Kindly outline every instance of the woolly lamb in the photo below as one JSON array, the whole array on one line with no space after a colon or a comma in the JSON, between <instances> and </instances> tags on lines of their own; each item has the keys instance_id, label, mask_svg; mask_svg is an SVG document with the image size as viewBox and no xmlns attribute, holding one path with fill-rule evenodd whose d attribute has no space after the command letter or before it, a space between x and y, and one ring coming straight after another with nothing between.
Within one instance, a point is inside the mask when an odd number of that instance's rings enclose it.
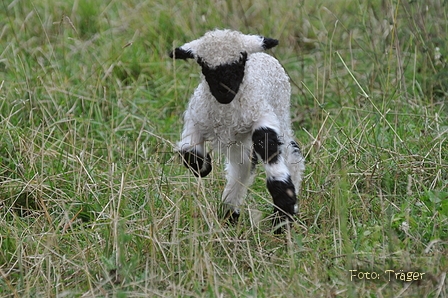
<instances>
[{"instance_id":1,"label":"woolly lamb","mask_svg":"<svg viewBox=\"0 0 448 298\"><path fill-rule=\"evenodd\" d=\"M205 177L212 170L211 159L204 146L204 141L211 141L215 150L226 155L227 184L222 195L226 217L235 224L240 214L239 207L243 202L248 188L253 180L255 166L261 158L267 175L267 187L273 198L274 206L274 221L275 233L280 233L282 224L287 222L298 212L297 197L305 167L302 155L291 128L290 111L290 88L289 79L279 62L271 56L261 52L277 45L277 40L255 35L245 35L237 31L225 30L216 30L206 33L203 37L185 44L171 52L170 57L177 59L195 59L202 69L201 81L190 100L184 115L184 129L177 149L183 157L184 164L198 177Z\"/></svg>"}]
</instances>

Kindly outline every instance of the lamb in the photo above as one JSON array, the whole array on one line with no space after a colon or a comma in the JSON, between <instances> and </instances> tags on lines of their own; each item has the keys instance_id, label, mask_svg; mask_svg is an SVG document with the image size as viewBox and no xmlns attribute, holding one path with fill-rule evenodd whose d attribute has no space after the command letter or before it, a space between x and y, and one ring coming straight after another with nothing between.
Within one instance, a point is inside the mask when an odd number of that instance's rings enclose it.
<instances>
[{"instance_id":1,"label":"lamb","mask_svg":"<svg viewBox=\"0 0 448 298\"><path fill-rule=\"evenodd\" d=\"M175 49L170 54L171 59L194 59L201 66L202 72L201 81L189 101L188 107L184 114L184 125L181 140L177 145L177 150L183 158L183 163L198 177L205 177L212 169L210 154L206 152L205 141L210 141L215 150L226 155L226 176L227 182L222 197L225 217L232 223L236 223L240 214L239 206L244 202L248 187L252 184L256 165L261 158L267 175L266 183L267 188L273 199L274 207L273 231L277 234L282 232L282 227L288 223L298 211L297 197L305 167L303 157L298 145L294 140L294 134L291 128L290 109L290 96L291 90L288 77L279 62L273 57L262 51L278 46L278 40L256 35L246 35L237 31L216 29L207 33L202 37Z\"/></svg>"}]
</instances>

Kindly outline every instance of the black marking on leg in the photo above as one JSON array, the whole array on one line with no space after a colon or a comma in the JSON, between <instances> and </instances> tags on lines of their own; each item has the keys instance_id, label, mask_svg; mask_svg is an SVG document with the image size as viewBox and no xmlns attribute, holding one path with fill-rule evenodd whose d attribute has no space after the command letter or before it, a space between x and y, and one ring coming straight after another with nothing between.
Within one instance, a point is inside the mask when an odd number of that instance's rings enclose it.
<instances>
[{"instance_id":1,"label":"black marking on leg","mask_svg":"<svg viewBox=\"0 0 448 298\"><path fill-rule=\"evenodd\" d=\"M254 149L253 149L251 153L251 173L255 172L256 166L258 163L258 158L256 153Z\"/></svg>"},{"instance_id":2,"label":"black marking on leg","mask_svg":"<svg viewBox=\"0 0 448 298\"><path fill-rule=\"evenodd\" d=\"M279 154L281 154L280 147L282 144L277 133L271 128L267 127L263 127L255 130L252 136L253 146L254 151L259 154L263 162L271 164L277 162Z\"/></svg>"},{"instance_id":3,"label":"black marking on leg","mask_svg":"<svg viewBox=\"0 0 448 298\"><path fill-rule=\"evenodd\" d=\"M287 181L268 179L267 182L267 187L273 199L276 210L292 215L295 213L295 207L294 207L297 202L297 196L296 198L295 188L290 176L285 180Z\"/></svg>"},{"instance_id":4,"label":"black marking on leg","mask_svg":"<svg viewBox=\"0 0 448 298\"><path fill-rule=\"evenodd\" d=\"M183 162L185 166L191 170L196 177L204 177L208 175L211 171L212 170L211 159L210 155L207 153L205 160L204 162L204 158L203 155L198 153L195 149L191 151L187 151L183 153Z\"/></svg>"},{"instance_id":5,"label":"black marking on leg","mask_svg":"<svg viewBox=\"0 0 448 298\"><path fill-rule=\"evenodd\" d=\"M267 179L267 187L269 191L273 198L274 204L274 213L273 226L277 226L283 222L293 220L293 215L297 212L296 208L297 200L295 188L289 175L285 181L279 180ZM282 228L278 228L273 232L277 234L282 232Z\"/></svg>"},{"instance_id":6,"label":"black marking on leg","mask_svg":"<svg viewBox=\"0 0 448 298\"><path fill-rule=\"evenodd\" d=\"M299 145L296 143L298 142L292 141L291 140L290 145L291 145L293 149L293 153L302 155Z\"/></svg>"},{"instance_id":7,"label":"black marking on leg","mask_svg":"<svg viewBox=\"0 0 448 298\"><path fill-rule=\"evenodd\" d=\"M245 65L247 58L247 52L242 52L239 60L229 64L222 65L212 68L200 57L198 57L197 62L201 66L203 74L209 86L210 91L217 101L222 104L228 104L233 100L239 89L239 87L244 77Z\"/></svg>"}]
</instances>

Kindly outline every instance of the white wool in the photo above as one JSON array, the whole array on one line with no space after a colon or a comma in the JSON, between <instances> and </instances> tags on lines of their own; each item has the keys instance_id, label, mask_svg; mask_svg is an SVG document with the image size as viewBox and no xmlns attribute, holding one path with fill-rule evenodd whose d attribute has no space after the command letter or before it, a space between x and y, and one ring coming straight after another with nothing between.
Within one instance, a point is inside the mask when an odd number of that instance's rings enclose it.
<instances>
[{"instance_id":1,"label":"white wool","mask_svg":"<svg viewBox=\"0 0 448 298\"><path fill-rule=\"evenodd\" d=\"M269 119L278 123L280 136L293 138L290 126L290 87L288 77L277 60L268 54L262 53L255 53L248 56L244 77L237 94L232 102L228 104L221 104L211 94L207 83L203 76L199 85L190 100L185 118L187 123L190 118L195 127L206 140L213 141L215 149L219 143L224 144L234 141L239 141L248 134L250 135L254 126L257 122Z\"/></svg>"},{"instance_id":2,"label":"white wool","mask_svg":"<svg viewBox=\"0 0 448 298\"><path fill-rule=\"evenodd\" d=\"M201 75L201 82L190 99L187 109L184 115L184 129L177 149L182 153L193 149L205 156L206 151L203 143L210 140L217 152L225 154L228 162L226 168L228 181L223 194L223 200L230 210L238 212L238 206L242 203L248 187L254 178L251 172L252 135L257 128L269 128L276 132L283 144L280 148L281 155L278 163L270 164L264 164L268 178L284 181L290 176L297 193L299 191L304 169L304 161L298 148L294 148L294 135L291 128L290 109L290 100L291 90L288 76L278 61L273 57L263 52L263 46L264 38L256 35L245 35L237 31L223 30L216 30L206 33L203 37L183 45L180 49L193 55L196 60L199 58L212 68L222 65L230 64L239 60L242 52L247 52L247 58L243 78L234 99L228 104L219 103L212 94L205 77Z\"/></svg>"},{"instance_id":3,"label":"white wool","mask_svg":"<svg viewBox=\"0 0 448 298\"><path fill-rule=\"evenodd\" d=\"M242 52L246 52L249 54L262 51L263 37L255 35L245 35L237 31L225 30L215 30L206 33L204 36L199 39L195 40L184 45L181 48L185 50L189 50L193 52L195 58L200 57L211 67L230 63L236 61L240 58Z\"/></svg>"}]
</instances>

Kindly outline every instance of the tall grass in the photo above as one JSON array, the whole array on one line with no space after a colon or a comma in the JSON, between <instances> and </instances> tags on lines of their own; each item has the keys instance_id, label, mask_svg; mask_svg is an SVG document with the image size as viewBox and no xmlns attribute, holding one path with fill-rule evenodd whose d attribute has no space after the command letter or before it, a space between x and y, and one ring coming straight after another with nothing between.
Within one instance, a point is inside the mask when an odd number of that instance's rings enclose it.
<instances>
[{"instance_id":1,"label":"tall grass","mask_svg":"<svg viewBox=\"0 0 448 298\"><path fill-rule=\"evenodd\" d=\"M0 297L158 297L299 297L310 296L447 297L448 231L447 60L447 5L444 1L300 1L278 2L241 0L215 1L83 1L1 1L0 17L0 265ZM199 67L193 62L172 61L167 55L170 50L218 26L280 39L280 45L270 52L280 60L290 76L293 87L292 114L296 136L306 155L307 169L300 198L300 218L288 234L273 236L268 217L273 207L265 187L262 169L250 191L238 227L228 227L216 216L224 183L222 161L215 155L215 168L209 177L198 180L185 169L174 153L172 144L178 139L182 124L181 117L189 96L199 80ZM401 272L418 272L420 280L400 281ZM377 280L359 279L359 272L370 272Z\"/></svg>"}]
</instances>

